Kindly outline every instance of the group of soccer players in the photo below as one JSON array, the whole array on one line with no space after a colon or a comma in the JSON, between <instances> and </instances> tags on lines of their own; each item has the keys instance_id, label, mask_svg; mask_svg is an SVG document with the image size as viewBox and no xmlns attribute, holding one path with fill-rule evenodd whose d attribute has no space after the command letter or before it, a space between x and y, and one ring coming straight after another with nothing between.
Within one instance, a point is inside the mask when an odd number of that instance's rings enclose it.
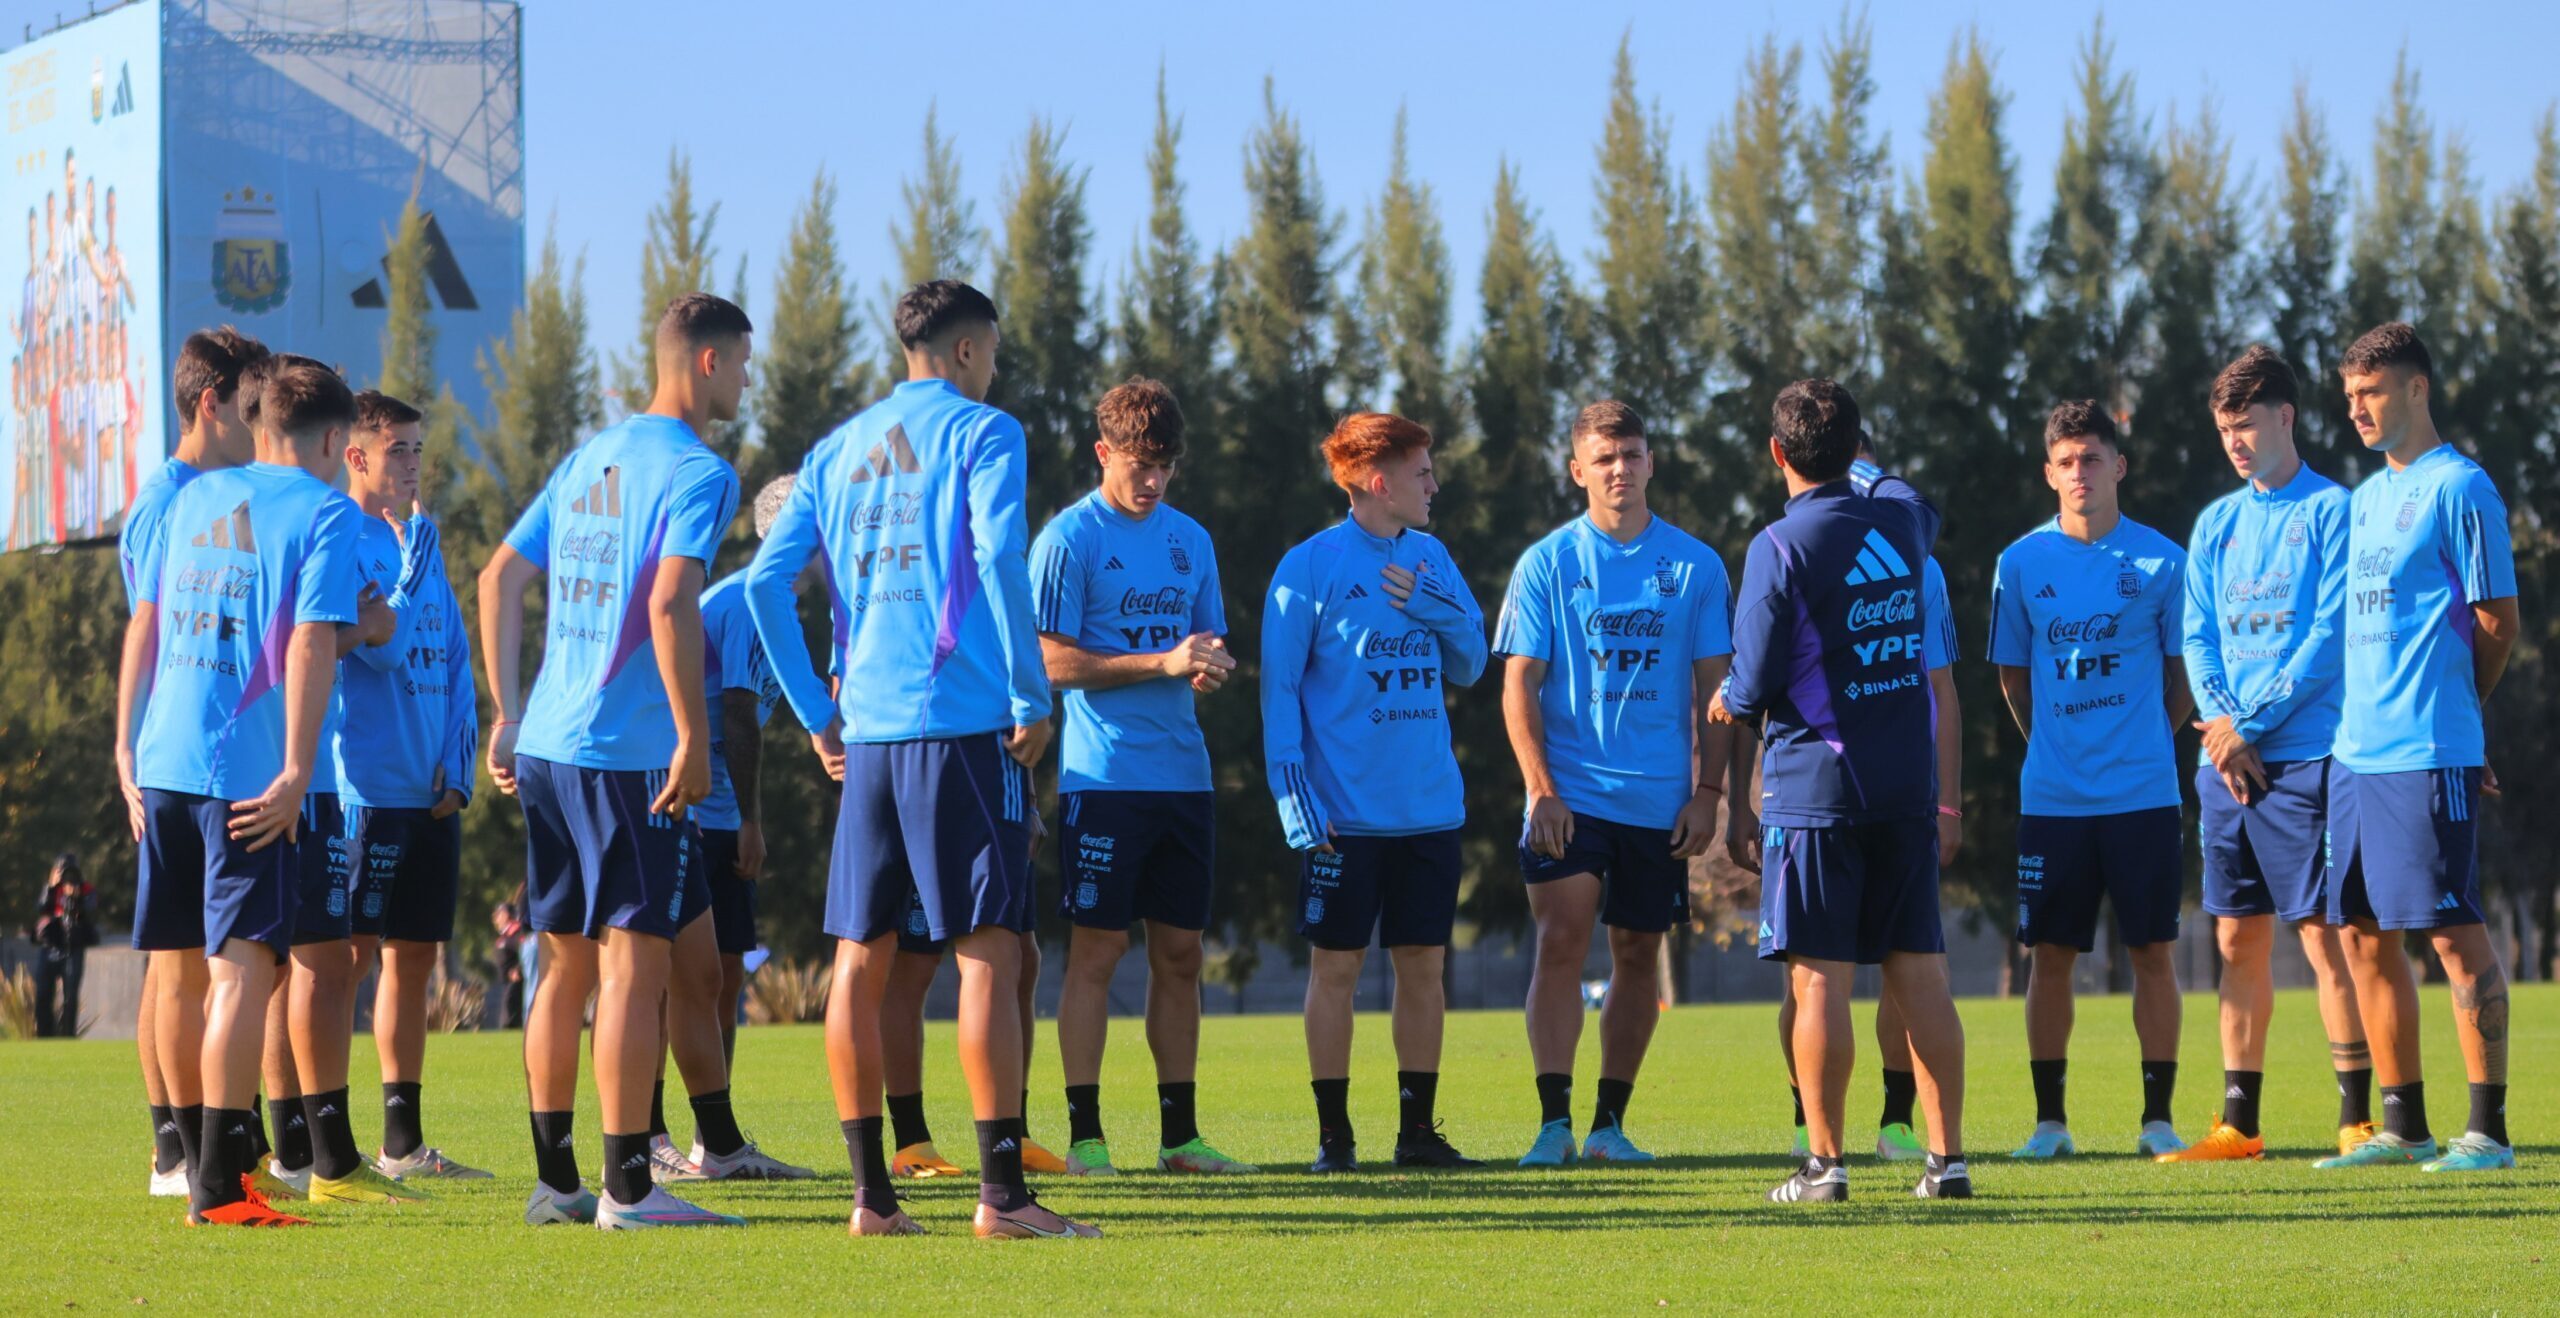
<instances>
[{"instance_id":1,"label":"group of soccer players","mask_svg":"<svg viewBox=\"0 0 2560 1318\"><path fill-rule=\"evenodd\" d=\"M657 328L653 401L568 454L479 574L479 648L496 713L483 758L527 828L526 904L544 964L524 1043L537 1177L525 1220L622 1228L742 1224L665 1188L692 1179L808 1177L747 1139L729 1103L732 1028L764 850L757 783L763 724L785 702L844 791L827 884L827 1064L855 1182L853 1235L915 1235L897 1181L957 1174L922 1123L922 993L946 953L959 967L958 1046L979 1142L979 1237L1091 1238L1026 1190L1025 1170L1113 1175L1098 1090L1111 976L1142 923L1163 1172L1250 1173L1201 1136L1195 1100L1201 948L1215 889L1212 770L1195 709L1235 673L1211 534L1165 501L1185 449L1181 404L1158 382L1132 378L1099 400L1096 489L1030 535L1022 427L986 400L1002 342L996 307L973 287L918 284L894 308L909 377L755 497L752 564L705 588L741 498L737 475L700 437L739 412L753 325L722 298L678 297ZM1763 875L1760 954L1788 966L1781 1040L1798 1093L1800 1166L1772 1200L1841 1200L1852 972L1883 967L1884 1158L1924 1160L1919 1196L1970 1196L1961 1132L1965 1040L1949 994L1937 886L1961 836L1953 633L1929 501L1875 465L1855 399L1820 378L1779 393L1768 448L1791 497L1748 548L1738 590L1713 550L1648 510L1653 461L1641 416L1604 400L1575 418L1564 466L1588 509L1522 555L1493 631L1429 522L1437 485L1429 430L1387 413L1347 415L1322 444L1349 515L1286 553L1266 589L1259 660L1265 773L1302 872L1298 929L1311 946L1305 1025L1321 1173L1359 1166L1348 1102L1354 990L1373 942L1393 966L1399 1167L1476 1166L1441 1134L1435 1104L1465 805L1444 699L1501 655L1503 712L1527 797L1517 851L1538 933L1527 1019L1541 1123L1521 1166L1648 1161L1624 1119L1655 1021L1662 937L1687 914L1689 862L1717 843ZM2341 372L2361 436L2387 464L2350 497L2294 452L2295 383L2279 358L2254 348L2212 386L2223 447L2246 485L2208 508L2187 551L2121 515L2122 440L2094 403L2053 409L2043 464L2060 511L2000 557L1990 652L2028 747L2017 873L2038 1123L2021 1158L2073 1152L2062 1096L2074 957L2092 949L2101 896L2132 952L2147 1101L2137 1147L2166 1161L2257 1157L2273 918L2296 924L2316 970L2344 1102L2338 1165L2512 1166L2503 1115L2507 990L2478 911L2472 816L2484 779L2480 713L2517 626L2504 510L2485 476L2431 427L2432 364L2405 324L2359 339ZM295 1224L276 1199L397 1203L429 1176L482 1176L423 1144L418 1123L425 982L454 917L458 823L480 748L469 653L430 519L417 511L418 412L224 330L190 337L175 372L183 440L125 528L133 614L120 687L119 763L144 855L136 944L152 951L140 1047L159 1140L153 1190L189 1194L192 1222ZM2202 730L2206 897L2223 949L2224 1112L2193 1147L2172 1128L2180 845L2173 734L2192 712ZM1071 1144L1061 1160L1027 1138L1034 847L1049 835L1031 786L1064 704L1056 839L1070 939L1059 1025ZM2474 1102L2468 1132L2439 1155L2424 1117L2406 929L2429 929L2452 982ZM354 987L376 955L386 1137L368 1161L350 1131L345 1076ZM1571 1096L1581 965L1598 922L1612 954L1592 1121L1577 1148ZM571 1118L588 999L605 1154L596 1192L580 1178ZM671 1054L693 1105L697 1142L680 1154L666 1133L661 1075ZM825 677L807 650L796 600L818 589L833 623ZM525 590L545 581L539 673L523 682ZM259 1153L261 1078L276 1133Z\"/></svg>"}]
</instances>

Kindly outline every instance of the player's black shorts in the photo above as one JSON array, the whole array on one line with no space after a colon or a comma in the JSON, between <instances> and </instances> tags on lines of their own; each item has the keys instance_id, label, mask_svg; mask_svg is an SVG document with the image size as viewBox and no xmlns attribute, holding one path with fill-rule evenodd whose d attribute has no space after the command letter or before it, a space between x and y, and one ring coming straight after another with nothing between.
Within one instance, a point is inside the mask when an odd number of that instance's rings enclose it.
<instances>
[{"instance_id":1,"label":"player's black shorts","mask_svg":"<svg viewBox=\"0 0 2560 1318\"><path fill-rule=\"evenodd\" d=\"M1214 853L1214 795L1208 792L1088 790L1061 794L1059 852L1062 879L1061 912L1075 926L1125 932L1135 921L1146 920L1194 931L1205 930L1209 922Z\"/></svg>"},{"instance_id":2,"label":"player's black shorts","mask_svg":"<svg viewBox=\"0 0 2560 1318\"><path fill-rule=\"evenodd\" d=\"M527 829L529 926L540 932L598 937L607 926L671 939L707 909L709 900L698 830L690 820L653 812L650 808L664 782L665 770L607 770L561 764L520 754L516 770Z\"/></svg>"},{"instance_id":3,"label":"player's black shorts","mask_svg":"<svg viewBox=\"0 0 2560 1318\"><path fill-rule=\"evenodd\" d=\"M711 910L719 952L728 955L744 955L758 946L757 917L757 882L736 874L739 831L724 829L701 829L711 887Z\"/></svg>"},{"instance_id":4,"label":"player's black shorts","mask_svg":"<svg viewBox=\"0 0 2560 1318\"><path fill-rule=\"evenodd\" d=\"M293 938L299 885L293 846L278 840L254 852L228 834L232 803L218 798L144 788L145 823L133 945L141 951L199 949L218 955L228 940L238 938L266 944L281 962Z\"/></svg>"},{"instance_id":5,"label":"player's black shorts","mask_svg":"<svg viewBox=\"0 0 2560 1318\"><path fill-rule=\"evenodd\" d=\"M2183 884L2181 818L2178 806L2162 807L2096 816L2022 815L2019 822L2017 884L2020 944L2068 945L2084 953L2094 950L2100 897L2113 907L2117 928L2126 945L2136 947L2176 941Z\"/></svg>"},{"instance_id":6,"label":"player's black shorts","mask_svg":"<svg viewBox=\"0 0 2560 1318\"><path fill-rule=\"evenodd\" d=\"M347 939L351 930L353 886L345 818L338 793L314 791L306 794L296 840L290 846L298 890L292 939L297 946Z\"/></svg>"},{"instance_id":7,"label":"player's black shorts","mask_svg":"<svg viewBox=\"0 0 2560 1318\"><path fill-rule=\"evenodd\" d=\"M1764 960L1801 959L1879 964L1892 953L1934 954L1945 951L1939 903L1938 835L1934 818L1925 816L1872 822L1764 827L1761 912L1757 953Z\"/></svg>"},{"instance_id":8,"label":"player's black shorts","mask_svg":"<svg viewBox=\"0 0 2560 1318\"><path fill-rule=\"evenodd\" d=\"M1572 836L1562 858L1549 858L1531 849L1524 835L1517 852L1526 882L1532 885L1578 874L1594 874L1604 886L1600 916L1605 925L1635 932L1662 933L1688 918L1688 863L1671 855L1671 831L1619 823L1574 811Z\"/></svg>"},{"instance_id":9,"label":"player's black shorts","mask_svg":"<svg viewBox=\"0 0 2560 1318\"><path fill-rule=\"evenodd\" d=\"M2277 916L2289 923L2326 918L2325 845L2331 761L2325 758L2266 764L2271 786L2244 806L2210 764L2199 766L2194 779L2200 805L2200 835L2203 854L2203 910L2217 917Z\"/></svg>"},{"instance_id":10,"label":"player's black shorts","mask_svg":"<svg viewBox=\"0 0 2560 1318\"><path fill-rule=\"evenodd\" d=\"M430 808L358 806L352 813L350 834L356 896L352 933L431 945L452 939L458 901L461 816L457 813L437 819Z\"/></svg>"},{"instance_id":11,"label":"player's black shorts","mask_svg":"<svg viewBox=\"0 0 2560 1318\"><path fill-rule=\"evenodd\" d=\"M1369 946L1374 936L1379 946L1446 946L1453 932L1462 865L1458 829L1397 836L1335 836L1332 855L1314 849L1304 853L1299 931L1312 945L1325 950L1361 950Z\"/></svg>"}]
</instances>

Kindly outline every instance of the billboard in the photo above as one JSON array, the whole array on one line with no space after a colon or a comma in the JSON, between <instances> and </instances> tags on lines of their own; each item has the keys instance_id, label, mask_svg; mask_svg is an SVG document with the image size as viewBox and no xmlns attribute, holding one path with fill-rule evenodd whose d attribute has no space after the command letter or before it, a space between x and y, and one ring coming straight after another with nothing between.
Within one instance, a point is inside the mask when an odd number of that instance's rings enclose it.
<instances>
[{"instance_id":1,"label":"billboard","mask_svg":"<svg viewBox=\"0 0 2560 1318\"><path fill-rule=\"evenodd\" d=\"M157 6L139 5L116 11L0 56L0 93L7 98L0 150L8 161L8 220L25 233L0 242L0 296L16 295L6 310L10 389L0 420L0 541L8 550L112 534L140 481L166 453L164 299L159 230L162 202L160 40Z\"/></svg>"}]
</instances>

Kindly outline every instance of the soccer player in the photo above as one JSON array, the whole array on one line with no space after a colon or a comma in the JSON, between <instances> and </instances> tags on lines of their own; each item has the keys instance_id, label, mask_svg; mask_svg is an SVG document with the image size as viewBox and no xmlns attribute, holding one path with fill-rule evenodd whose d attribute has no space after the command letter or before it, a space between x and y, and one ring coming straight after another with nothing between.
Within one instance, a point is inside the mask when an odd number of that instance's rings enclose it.
<instances>
[{"instance_id":1,"label":"soccer player","mask_svg":"<svg viewBox=\"0 0 2560 1318\"><path fill-rule=\"evenodd\" d=\"M1394 1160L1399 1167L1465 1168L1480 1165L1450 1145L1434 1116L1445 1009L1443 970L1458 898L1463 791L1444 708L1444 683L1473 684L1488 658L1482 613L1440 541L1424 532L1437 490L1429 430L1402 416L1356 412L1341 421L1322 445L1331 476L1350 499L1346 520L1291 548L1276 569L1265 604L1261 696L1267 774L1289 845L1303 855L1300 932L1312 946L1304 1025L1320 1134L1315 1173L1358 1169L1348 1096L1355 991L1373 935L1392 960L1400 1113Z\"/></svg>"},{"instance_id":2,"label":"soccer player","mask_svg":"<svg viewBox=\"0 0 2560 1318\"><path fill-rule=\"evenodd\" d=\"M2270 961L2278 918L2293 926L2312 969L2341 1096L2340 1153L2369 1138L2370 1058L2337 930L2327 925L2324 847L2332 745L2339 720L2348 544L2348 492L2304 463L2295 447L2296 379L2279 354L2255 345L2217 375L2209 395L2223 451L2246 484L2208 504L2191 533L2185 583L2183 654L2204 740L2196 778L2204 856L2204 910L2214 918L2221 961L2220 1028L2225 1070L2223 1111L2206 1137L2161 1161L2258 1159L2265 1149L2259 1122L2267 1031L2274 1007Z\"/></svg>"},{"instance_id":3,"label":"soccer player","mask_svg":"<svg viewBox=\"0 0 2560 1318\"><path fill-rule=\"evenodd\" d=\"M2516 1165L2505 1119L2510 989L2479 902L2475 813L2487 773L2482 710L2509 660L2520 621L2507 511L2489 476L2440 436L2430 414L2435 372L2427 348L2408 324L2393 322L2366 332L2341 356L2340 371L2358 437L2386 463L2356 486L2351 499L2342 716L2332 766L2328 844L2329 919L2341 933L2383 1096L2382 1129L2347 1154L2315 1163L2322 1168L2422 1162L2429 1172L2507 1169ZM2409 930L2423 930L2444 967L2471 1092L2467 1130L2438 1157L2425 1112L2415 982L2402 940Z\"/></svg>"},{"instance_id":4,"label":"soccer player","mask_svg":"<svg viewBox=\"0 0 2560 1318\"><path fill-rule=\"evenodd\" d=\"M749 606L788 700L822 756L843 758L845 790L830 873L825 931L839 939L826 1019L830 1077L857 1184L853 1235L910 1235L920 1229L902 1210L881 1149L882 1003L899 928L912 902L923 904L929 938L951 940L960 968L959 1048L977 1125L981 1186L973 1227L980 1238L1083 1238L1100 1232L1042 1207L1023 1185L1021 947L1032 917L1025 822L1032 811L1029 771L1047 747L1051 701L1034 626L1023 502L1027 450L1019 422L982 401L994 377L1000 336L994 304L968 284L936 279L908 290L893 313L909 379L817 444L748 573ZM840 690L833 696L811 665L789 586L819 553L842 597Z\"/></svg>"},{"instance_id":5,"label":"soccer player","mask_svg":"<svg viewBox=\"0 0 2560 1318\"><path fill-rule=\"evenodd\" d=\"M275 369L263 385L255 464L198 476L167 507L162 572L142 583L164 620L158 681L141 731L136 772L147 817L139 908L147 946L161 946L185 926L179 902L193 897L210 972L200 1064L204 1106L189 1221L254 1226L303 1224L252 1192L251 1099L263 1050L267 999L296 924L296 848L325 842L298 829L333 684L339 626L356 622L355 505L329 487L354 404L343 382L324 368L299 363Z\"/></svg>"},{"instance_id":6,"label":"soccer player","mask_svg":"<svg viewBox=\"0 0 2560 1318\"><path fill-rule=\"evenodd\" d=\"M2183 882L2182 829L2173 737L2192 709L2181 652L2184 553L2172 540L2120 514L2117 490L2127 468L2115 422L2099 404L2081 399L2055 405L2046 425L2044 477L2059 498L2059 514L2002 551L1995 576L1990 650L2006 703L2029 745L2022 777L2017 869L2018 942L2031 950L2026 1016L2037 1125L2013 1158L2047 1159L2076 1152L2065 1105L2066 1058L2074 1011L2072 975L2077 957L2094 949L2100 898L2105 896L2132 964L2134 1021L2141 1052L2143 1107L2136 1153L2156 1157L2185 1147L2170 1121L2180 1025L2180 1000L2173 959Z\"/></svg>"},{"instance_id":7,"label":"soccer player","mask_svg":"<svg viewBox=\"0 0 2560 1318\"><path fill-rule=\"evenodd\" d=\"M1654 464L1640 415L1612 399L1582 408L1569 435L1568 475L1586 494L1587 512L1536 543L1519 560L1500 614L1492 649L1505 656L1503 706L1508 735L1525 782L1526 804L1518 852L1538 939L1525 1013L1542 1123L1521 1167L1559 1167L1576 1157L1569 1088L1584 1017L1580 979L1596 920L1607 925L1612 972L1601 1013L1601 1072L1585 1158L1622 1163L1654 1160L1623 1132L1624 1111L1659 1017L1662 936L1688 913L1688 861L1713 844L1733 730L1702 717L1729 664L1730 586L1722 560L1695 538L1651 513L1645 495Z\"/></svg>"},{"instance_id":8,"label":"soccer player","mask_svg":"<svg viewBox=\"0 0 2560 1318\"><path fill-rule=\"evenodd\" d=\"M119 540L119 557L130 614L119 669L116 763L131 830L138 843L146 837L147 814L135 772L135 745L158 666L159 624L157 598L168 505L187 484L206 471L245 465L255 457L255 435L240 416L238 392L244 372L269 354L262 344L226 326L189 334L173 369L172 400L179 412L180 436L172 456L141 485L126 513ZM203 995L208 983L196 896L167 885L182 882L173 874L162 887L163 910L137 914L133 945L146 954L135 1036L155 1139L150 1191L154 1197L186 1197L194 1144L204 1122L196 1057L201 1047ZM145 913L172 917L178 924L154 930Z\"/></svg>"},{"instance_id":9,"label":"soccer player","mask_svg":"<svg viewBox=\"0 0 2560 1318\"><path fill-rule=\"evenodd\" d=\"M1105 393L1096 410L1099 487L1049 521L1032 546L1035 617L1050 683L1065 694L1060 783L1062 913L1073 927L1057 1022L1071 1135L1066 1170L1079 1175L1114 1174L1099 1107L1099 1081L1109 1016L1109 986L1135 923L1144 922L1149 975L1146 1032L1157 1070L1160 1170L1197 1173L1254 1172L1208 1145L1196 1125L1195 1078L1200 1024L1201 937L1209 921L1215 855L1212 779L1193 694L1216 692L1236 667L1222 640L1226 628L1215 550L1200 524L1163 501L1184 452L1184 416L1171 390L1153 379L1133 378Z\"/></svg>"},{"instance_id":10,"label":"soccer player","mask_svg":"<svg viewBox=\"0 0 2560 1318\"><path fill-rule=\"evenodd\" d=\"M699 988L698 977L673 973L679 939L710 951L709 888L698 830L687 812L709 794L712 729L703 697L701 584L738 505L738 477L699 437L709 425L737 417L753 326L736 305L695 292L672 300L654 332L656 386L650 408L598 433L564 460L480 573L480 646L498 715L485 752L495 784L522 800L527 830L529 923L540 934L542 971L524 1041L539 1178L524 1213L527 1223L589 1222L606 1229L743 1225L741 1219L697 1208L652 1183L648 1125L651 1081L662 1048L662 997ZM597 989L595 1057L606 1154L601 1202L580 1184L571 1132L583 1006ZM727 1116L725 1071L714 1021L680 1007L667 1013L690 1090ZM551 580L543 661L528 703L519 671L524 589L546 572Z\"/></svg>"},{"instance_id":11,"label":"soccer player","mask_svg":"<svg viewBox=\"0 0 2560 1318\"><path fill-rule=\"evenodd\" d=\"M345 453L348 491L364 511L358 562L366 582L387 601L396 623L388 640L359 647L341 666L338 764L354 896L349 922L357 972L379 955L373 1018L382 1085L383 1138L374 1163L379 1173L397 1179L488 1179L489 1173L454 1161L423 1141L422 1098L428 984L442 947L452 936L459 895L461 812L470 803L478 755L477 709L467 628L446 574L438 526L417 506L423 414L402 400L368 390L356 395L357 420Z\"/></svg>"},{"instance_id":12,"label":"soccer player","mask_svg":"<svg viewBox=\"0 0 2560 1318\"><path fill-rule=\"evenodd\" d=\"M1925 604L1913 589L1939 526L1936 511L1899 479L1881 478L1860 498L1848 476L1865 439L1856 402L1838 383L1815 378L1789 384L1775 400L1770 452L1791 493L1785 514L1751 541L1736 601L1732 669L1708 711L1720 723L1764 717L1761 957L1786 962L1797 1009L1792 1046L1795 1075L1806 1093L1807 1159L1767 1196L1774 1202L1844 1201L1850 1190L1843 1159L1846 1093L1854 1051L1848 999L1856 964L1876 964L1903 1011L1931 1146L1916 1196L1970 1198L1971 1182L1962 1151L1963 1033L1948 990L1939 910L1934 713L1925 666Z\"/></svg>"}]
</instances>

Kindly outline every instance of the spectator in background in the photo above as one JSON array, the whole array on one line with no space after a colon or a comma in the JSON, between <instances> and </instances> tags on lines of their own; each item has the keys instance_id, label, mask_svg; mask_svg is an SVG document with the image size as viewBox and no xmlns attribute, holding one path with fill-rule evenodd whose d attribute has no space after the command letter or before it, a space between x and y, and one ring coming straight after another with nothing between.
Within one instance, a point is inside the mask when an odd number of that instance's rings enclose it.
<instances>
[{"instance_id":1,"label":"spectator in background","mask_svg":"<svg viewBox=\"0 0 2560 1318\"><path fill-rule=\"evenodd\" d=\"M524 970L522 950L524 927L513 902L501 902L492 912L492 924L495 931L493 954L499 1006L499 1029L521 1029L524 1023Z\"/></svg>"},{"instance_id":2,"label":"spectator in background","mask_svg":"<svg viewBox=\"0 0 2560 1318\"><path fill-rule=\"evenodd\" d=\"M76 1037L80 1031L79 999L87 949L99 942L95 922L95 890L85 879L77 856L66 851L56 857L39 901L31 936L39 951L35 1007L38 1037Z\"/></svg>"}]
</instances>

